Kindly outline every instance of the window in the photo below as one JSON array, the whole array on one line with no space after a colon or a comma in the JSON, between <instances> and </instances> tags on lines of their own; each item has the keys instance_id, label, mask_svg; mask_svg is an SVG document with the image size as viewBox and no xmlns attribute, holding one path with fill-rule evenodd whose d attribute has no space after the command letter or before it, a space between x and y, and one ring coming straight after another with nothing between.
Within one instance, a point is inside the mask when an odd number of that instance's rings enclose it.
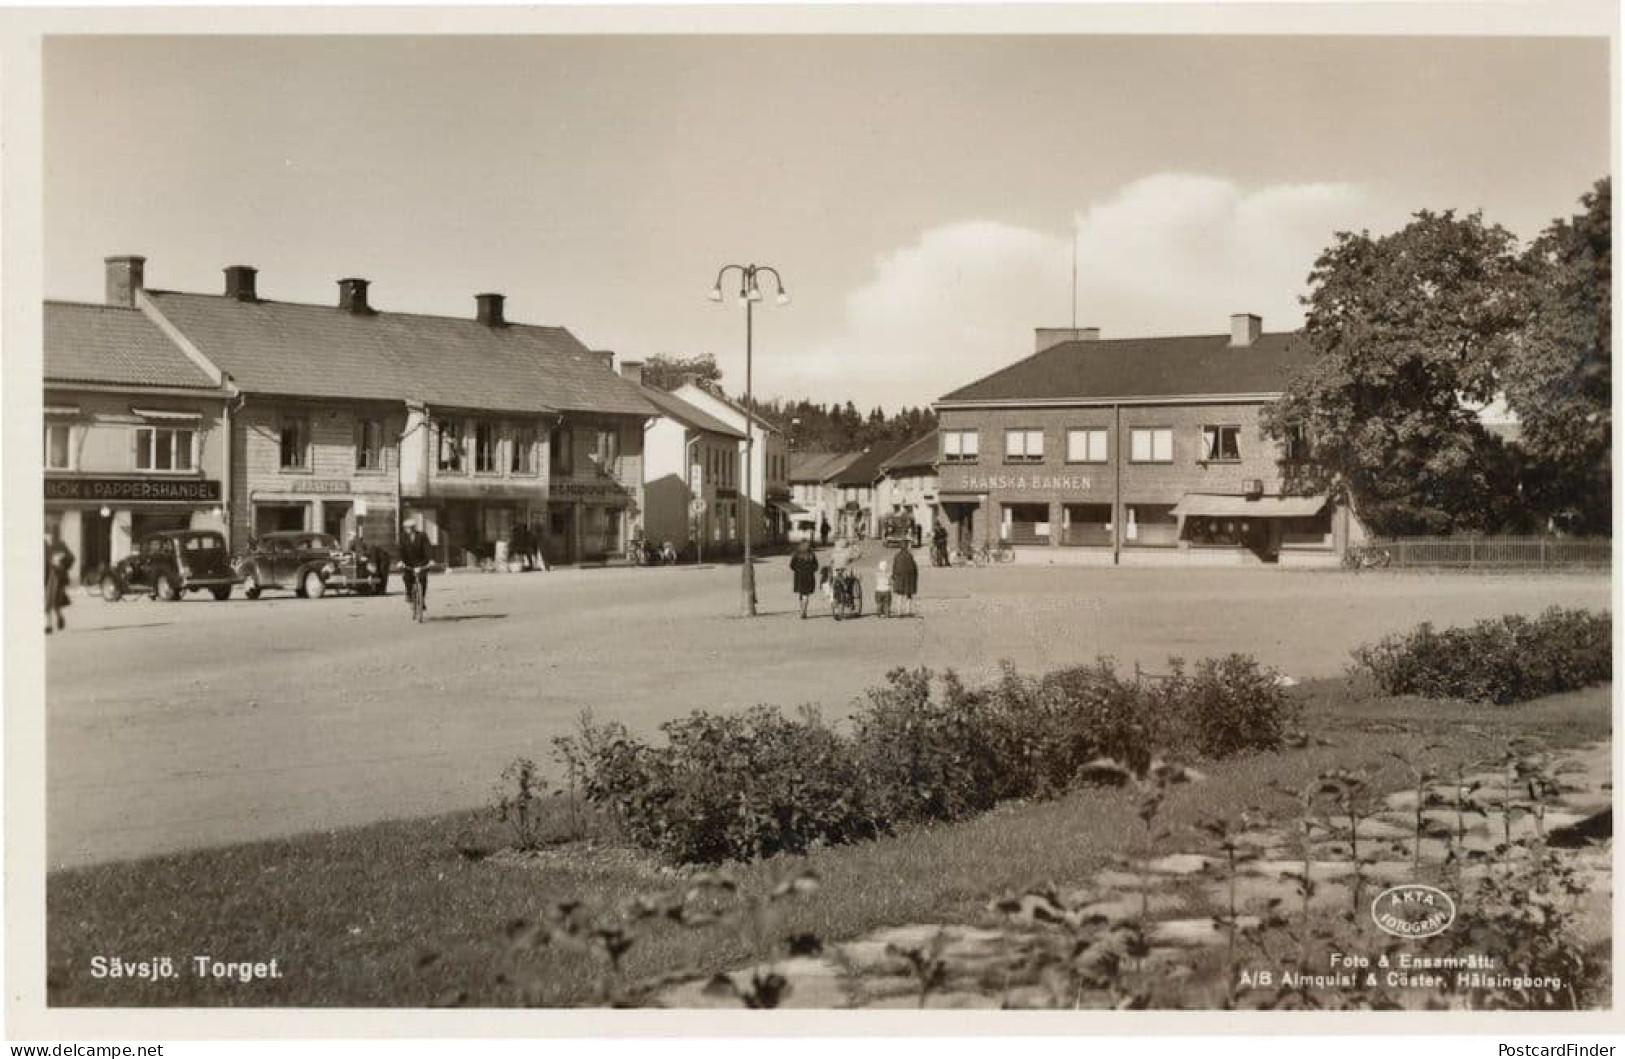
<instances>
[{"instance_id":1,"label":"window","mask_svg":"<svg viewBox=\"0 0 1625 1059\"><path fill-rule=\"evenodd\" d=\"M437 453L437 468L440 472L451 473L462 473L465 468L464 437L463 427L460 423L449 420L441 420L436 425L436 433L438 438Z\"/></svg>"},{"instance_id":2,"label":"window","mask_svg":"<svg viewBox=\"0 0 1625 1059\"><path fill-rule=\"evenodd\" d=\"M573 449L571 432L567 427L559 426L552 429L549 435L549 462L550 472L554 475L569 476L573 474Z\"/></svg>"},{"instance_id":3,"label":"window","mask_svg":"<svg viewBox=\"0 0 1625 1059\"><path fill-rule=\"evenodd\" d=\"M1067 463L1096 463L1105 462L1108 458L1108 430L1101 428L1080 428L1067 430Z\"/></svg>"},{"instance_id":4,"label":"window","mask_svg":"<svg viewBox=\"0 0 1625 1059\"><path fill-rule=\"evenodd\" d=\"M378 471L383 469L382 460L382 424L376 419L360 419L357 424L356 469L360 471Z\"/></svg>"},{"instance_id":5,"label":"window","mask_svg":"<svg viewBox=\"0 0 1625 1059\"><path fill-rule=\"evenodd\" d=\"M532 428L516 428L513 434L510 466L511 474L535 474L534 453L536 433Z\"/></svg>"},{"instance_id":6,"label":"window","mask_svg":"<svg viewBox=\"0 0 1625 1059\"><path fill-rule=\"evenodd\" d=\"M194 447L195 432L190 429L144 427L136 429L136 469L150 471L191 471L194 466Z\"/></svg>"},{"instance_id":7,"label":"window","mask_svg":"<svg viewBox=\"0 0 1625 1059\"><path fill-rule=\"evenodd\" d=\"M1284 442L1284 460L1289 463L1304 463L1310 458L1310 447L1308 438L1301 426L1293 426L1288 429Z\"/></svg>"},{"instance_id":8,"label":"window","mask_svg":"<svg viewBox=\"0 0 1625 1059\"><path fill-rule=\"evenodd\" d=\"M963 430L943 430L943 462L976 462L979 454L978 432L972 428Z\"/></svg>"},{"instance_id":9,"label":"window","mask_svg":"<svg viewBox=\"0 0 1625 1059\"><path fill-rule=\"evenodd\" d=\"M600 428L596 430L592 458L605 473L612 471L619 454L619 432L612 428Z\"/></svg>"},{"instance_id":10,"label":"window","mask_svg":"<svg viewBox=\"0 0 1625 1059\"><path fill-rule=\"evenodd\" d=\"M308 418L296 416L286 416L281 419L280 430L280 467L285 470L307 470L310 466L309 451L310 431Z\"/></svg>"},{"instance_id":11,"label":"window","mask_svg":"<svg viewBox=\"0 0 1625 1059\"><path fill-rule=\"evenodd\" d=\"M55 424L47 423L44 429L45 468L49 470L71 470L72 456L71 446L72 428L70 424Z\"/></svg>"},{"instance_id":12,"label":"window","mask_svg":"<svg viewBox=\"0 0 1625 1059\"><path fill-rule=\"evenodd\" d=\"M1136 428L1131 431L1131 451L1130 458L1132 462L1172 462L1172 430L1168 428Z\"/></svg>"},{"instance_id":13,"label":"window","mask_svg":"<svg viewBox=\"0 0 1625 1059\"><path fill-rule=\"evenodd\" d=\"M484 421L476 422L474 431L475 469L476 473L497 473L500 467L498 456L498 433L495 424Z\"/></svg>"},{"instance_id":14,"label":"window","mask_svg":"<svg viewBox=\"0 0 1625 1059\"><path fill-rule=\"evenodd\" d=\"M1040 462L1043 458L1043 431L1034 429L1013 429L1005 431L1005 462Z\"/></svg>"},{"instance_id":15,"label":"window","mask_svg":"<svg viewBox=\"0 0 1625 1059\"><path fill-rule=\"evenodd\" d=\"M1207 461L1220 462L1230 462L1239 461L1239 426L1223 425L1221 426L1204 426L1202 430L1203 459Z\"/></svg>"},{"instance_id":16,"label":"window","mask_svg":"<svg viewBox=\"0 0 1625 1059\"><path fill-rule=\"evenodd\" d=\"M1124 542L1142 546L1170 547L1177 545L1178 529L1178 517L1173 514L1173 505L1163 504L1139 504L1128 506L1126 510Z\"/></svg>"}]
</instances>

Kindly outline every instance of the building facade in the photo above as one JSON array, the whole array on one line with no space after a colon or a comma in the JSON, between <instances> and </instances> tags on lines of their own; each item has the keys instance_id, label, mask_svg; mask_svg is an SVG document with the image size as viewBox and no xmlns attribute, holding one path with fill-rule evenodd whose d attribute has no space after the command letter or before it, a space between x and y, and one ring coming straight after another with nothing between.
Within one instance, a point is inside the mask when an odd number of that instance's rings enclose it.
<instances>
[{"instance_id":1,"label":"building facade","mask_svg":"<svg viewBox=\"0 0 1625 1059\"><path fill-rule=\"evenodd\" d=\"M939 400L939 500L958 546L1002 542L1015 548L1018 560L1236 565L1254 563L1318 564L1333 562L1350 538L1362 532L1347 512L1321 496L1290 496L1283 486L1291 455L1263 434L1259 413L1279 395L1291 371L1305 363L1308 351L1297 334L1264 334L1258 316L1233 316L1229 335L1103 341L1095 330L1039 330L1036 354Z\"/></svg>"},{"instance_id":2,"label":"building facade","mask_svg":"<svg viewBox=\"0 0 1625 1059\"><path fill-rule=\"evenodd\" d=\"M791 459L788 480L793 508L789 533L789 539L793 541L806 540L821 544L824 539L824 527L828 526L831 539L839 520L837 490L834 480L837 475L863 454L856 453L797 452Z\"/></svg>"},{"instance_id":3,"label":"building facade","mask_svg":"<svg viewBox=\"0 0 1625 1059\"><path fill-rule=\"evenodd\" d=\"M938 503L939 482L935 466L940 444L935 431L909 443L880 464L880 475L875 485L876 536L882 532L880 521L891 515L908 515L919 528L923 542L929 540L930 532L941 515Z\"/></svg>"},{"instance_id":4,"label":"building facade","mask_svg":"<svg viewBox=\"0 0 1625 1059\"><path fill-rule=\"evenodd\" d=\"M57 534L76 555L75 578L94 585L107 568L131 553L133 546L149 533L180 528L227 530L225 481L230 458L229 391L185 355L140 312L129 306L47 302L44 307L44 506L46 531Z\"/></svg>"},{"instance_id":5,"label":"building facade","mask_svg":"<svg viewBox=\"0 0 1625 1059\"><path fill-rule=\"evenodd\" d=\"M757 416L748 416L742 407L711 392L690 380L673 392L675 396L718 419L743 435L749 430L751 440L738 442L736 460L739 466L733 500L740 501L734 508L737 519L752 518L752 542L762 544L787 542L793 514L789 481L789 449L784 434Z\"/></svg>"},{"instance_id":6,"label":"building facade","mask_svg":"<svg viewBox=\"0 0 1625 1059\"><path fill-rule=\"evenodd\" d=\"M743 433L675 395L646 386L645 398L661 412L644 425L645 475L643 485L645 499L643 531L651 541L670 542L682 549L692 543L703 558L708 549L722 555L738 546L738 455ZM642 385L642 365L638 362L623 362L622 374Z\"/></svg>"}]
</instances>

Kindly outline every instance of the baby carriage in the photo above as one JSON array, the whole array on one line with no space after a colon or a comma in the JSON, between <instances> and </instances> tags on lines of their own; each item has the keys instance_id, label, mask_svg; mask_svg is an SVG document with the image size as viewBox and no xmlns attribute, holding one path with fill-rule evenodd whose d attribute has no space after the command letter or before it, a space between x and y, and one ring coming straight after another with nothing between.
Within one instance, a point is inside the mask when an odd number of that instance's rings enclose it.
<instances>
[{"instance_id":1,"label":"baby carriage","mask_svg":"<svg viewBox=\"0 0 1625 1059\"><path fill-rule=\"evenodd\" d=\"M863 591L861 581L856 573L849 569L834 570L828 566L821 568L821 577L830 595L832 617L836 619L861 617L863 606Z\"/></svg>"}]
</instances>

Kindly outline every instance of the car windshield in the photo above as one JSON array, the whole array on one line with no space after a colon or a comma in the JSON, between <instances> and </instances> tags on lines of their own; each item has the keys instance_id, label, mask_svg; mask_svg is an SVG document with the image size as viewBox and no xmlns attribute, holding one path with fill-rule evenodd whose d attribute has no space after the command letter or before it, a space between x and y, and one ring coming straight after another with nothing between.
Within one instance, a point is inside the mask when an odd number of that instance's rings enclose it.
<instances>
[{"instance_id":1,"label":"car windshield","mask_svg":"<svg viewBox=\"0 0 1625 1059\"><path fill-rule=\"evenodd\" d=\"M300 540L300 547L309 550L331 550L336 549L337 543L335 539L325 534L313 534Z\"/></svg>"},{"instance_id":2,"label":"car windshield","mask_svg":"<svg viewBox=\"0 0 1625 1059\"><path fill-rule=\"evenodd\" d=\"M184 544L185 549L190 552L223 550L224 546L223 539L210 535L201 535L193 537L186 538Z\"/></svg>"}]
</instances>

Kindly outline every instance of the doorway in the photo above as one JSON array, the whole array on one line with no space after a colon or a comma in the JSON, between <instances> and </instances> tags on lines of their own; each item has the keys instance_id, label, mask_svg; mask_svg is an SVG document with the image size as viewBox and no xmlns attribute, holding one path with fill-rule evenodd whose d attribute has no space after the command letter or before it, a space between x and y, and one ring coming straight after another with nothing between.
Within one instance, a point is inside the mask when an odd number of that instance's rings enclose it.
<instances>
[{"instance_id":1,"label":"doorway","mask_svg":"<svg viewBox=\"0 0 1625 1059\"><path fill-rule=\"evenodd\" d=\"M349 501L324 501L322 505L322 531L342 544L348 540L349 518L352 506Z\"/></svg>"},{"instance_id":2,"label":"doorway","mask_svg":"<svg viewBox=\"0 0 1625 1059\"><path fill-rule=\"evenodd\" d=\"M258 504L254 506L253 536L257 537L270 532L287 531L296 531L306 529L306 504L272 503L268 504Z\"/></svg>"},{"instance_id":3,"label":"doorway","mask_svg":"<svg viewBox=\"0 0 1625 1059\"><path fill-rule=\"evenodd\" d=\"M81 536L79 553L80 559L79 567L82 583L93 584L98 582L102 573L111 563L113 519L111 513L103 516L99 510L93 509L81 513Z\"/></svg>"}]
</instances>

